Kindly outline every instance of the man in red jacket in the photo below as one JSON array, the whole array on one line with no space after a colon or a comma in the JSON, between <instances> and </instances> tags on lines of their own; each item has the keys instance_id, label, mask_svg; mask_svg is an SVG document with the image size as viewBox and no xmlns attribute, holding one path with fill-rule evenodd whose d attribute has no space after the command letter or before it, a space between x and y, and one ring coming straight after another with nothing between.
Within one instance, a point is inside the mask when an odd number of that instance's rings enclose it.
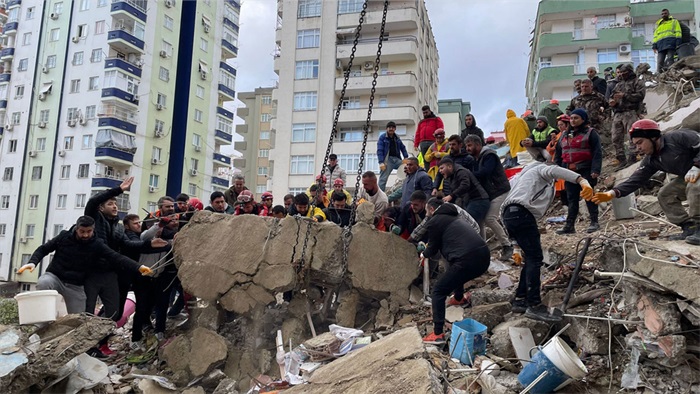
<instances>
[{"instance_id":1,"label":"man in red jacket","mask_svg":"<svg viewBox=\"0 0 700 394\"><path fill-rule=\"evenodd\" d=\"M426 105L422 107L422 111L424 118L418 124L414 140L414 147L417 151L419 148L423 158L429 148L435 141L434 132L438 129L444 129L444 125L441 119L432 112L429 106ZM424 162L424 167L426 171L429 169L429 162Z\"/></svg>"}]
</instances>

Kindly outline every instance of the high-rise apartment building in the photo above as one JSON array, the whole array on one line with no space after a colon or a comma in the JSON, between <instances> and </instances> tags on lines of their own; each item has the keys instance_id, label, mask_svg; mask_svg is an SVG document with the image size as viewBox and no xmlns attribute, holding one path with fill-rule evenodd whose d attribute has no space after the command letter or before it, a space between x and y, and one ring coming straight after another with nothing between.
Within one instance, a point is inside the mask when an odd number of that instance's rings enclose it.
<instances>
[{"instance_id":1,"label":"high-rise apartment building","mask_svg":"<svg viewBox=\"0 0 700 394\"><path fill-rule=\"evenodd\" d=\"M641 63L650 63L652 71L656 72L656 56L651 48L655 24L664 8L668 8L673 17L687 24L695 35L694 0L662 1L632 1L628 0L580 1L541 0L538 6L526 83L526 91L529 107L536 111L553 99L559 99L561 109L567 106L574 94L573 80L586 78L586 69L595 66L601 78L606 67L614 67L621 63L633 63L635 67Z\"/></svg>"},{"instance_id":2,"label":"high-rise apartment building","mask_svg":"<svg viewBox=\"0 0 700 394\"><path fill-rule=\"evenodd\" d=\"M333 120L349 61L363 0L279 0L278 5L277 52L273 68L279 76L279 86L273 92L270 163L270 185L275 196L306 190L320 171L333 124ZM438 55L424 0L391 1L388 10L366 158L363 170L378 171L379 165L376 154L376 141L389 120L397 123L397 132L410 149L417 124L422 117L421 106L428 105L437 111ZM384 1L370 0L356 51L338 124L338 134L332 151L338 155L340 166L348 171L348 187L353 188L360 157L363 128L366 119Z\"/></svg>"},{"instance_id":3,"label":"high-rise apartment building","mask_svg":"<svg viewBox=\"0 0 700 394\"><path fill-rule=\"evenodd\" d=\"M240 170L245 177L247 187L254 192L258 200L262 193L269 190L268 180L271 175L270 170L270 124L272 117L272 87L258 88L251 92L238 92L238 99L244 103L245 108L237 108L237 114L245 122L236 126L236 132L245 139L234 143L234 148L243 154L240 158L234 160L233 164L235 168ZM281 201L283 196L281 194L276 200Z\"/></svg>"},{"instance_id":4,"label":"high-rise apartment building","mask_svg":"<svg viewBox=\"0 0 700 394\"><path fill-rule=\"evenodd\" d=\"M233 113L223 108L224 102L234 100L236 71L227 61L237 56L239 1L117 0L33 1L11 0L7 2L7 20L2 31L0 87L0 113L2 138L0 147L0 254L0 279L21 281L26 289L41 270L19 277L14 274L16 267L27 260L36 247L72 225L93 193L119 185L128 175L136 178L131 190L119 197L118 203L122 212L143 213L142 209L153 210L159 197L183 192L200 197L208 196L211 190L228 188L228 179L218 178L218 168L230 166L230 158L220 153L220 146L232 144Z\"/></svg>"}]
</instances>

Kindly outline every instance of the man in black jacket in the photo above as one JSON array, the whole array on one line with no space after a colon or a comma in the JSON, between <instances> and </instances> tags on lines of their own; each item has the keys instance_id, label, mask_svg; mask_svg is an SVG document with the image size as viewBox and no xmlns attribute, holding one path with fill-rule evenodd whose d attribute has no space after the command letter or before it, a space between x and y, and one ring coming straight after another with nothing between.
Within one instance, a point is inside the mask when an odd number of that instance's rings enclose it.
<instances>
[{"instance_id":1,"label":"man in black jacket","mask_svg":"<svg viewBox=\"0 0 700 394\"><path fill-rule=\"evenodd\" d=\"M453 135L448 138L449 149L449 153L446 157L451 159L456 164L468 169L472 168L475 159L470 155L469 155L465 149L463 139L458 135ZM432 196L436 196L442 185L443 194L446 195L450 193L450 187L448 179L447 181L443 176L439 171L435 178L433 187Z\"/></svg>"},{"instance_id":2,"label":"man in black jacket","mask_svg":"<svg viewBox=\"0 0 700 394\"><path fill-rule=\"evenodd\" d=\"M343 191L334 190L331 195L331 206L323 210L328 221L335 223L342 227L350 226L351 212L350 208L347 204L347 197Z\"/></svg>"},{"instance_id":3,"label":"man in black jacket","mask_svg":"<svg viewBox=\"0 0 700 394\"><path fill-rule=\"evenodd\" d=\"M490 206L489 196L471 171L453 162L449 157L444 157L439 164L439 171L450 184L450 193L442 199L446 202L452 202L463 207L477 222L481 228Z\"/></svg>"},{"instance_id":4,"label":"man in black jacket","mask_svg":"<svg viewBox=\"0 0 700 394\"><path fill-rule=\"evenodd\" d=\"M422 253L421 257L428 258L435 257L439 251L447 261L449 265L445 273L440 276L432 291L432 308L434 331L422 339L426 343L444 343L445 304L448 294L455 292L448 302L449 305L461 305L466 304L467 300L464 296L464 284L468 281L478 277L485 273L489 267L490 255L488 247L485 242L473 228L464 220L460 219L456 207L450 204L443 204L442 200L432 197L427 204L427 216L433 216L427 224L429 240L426 250Z\"/></svg>"},{"instance_id":5,"label":"man in black jacket","mask_svg":"<svg viewBox=\"0 0 700 394\"><path fill-rule=\"evenodd\" d=\"M593 90L603 95L605 95L607 87L607 83L604 79L597 76L597 71L595 67L589 67L587 70L587 75L589 79L593 84Z\"/></svg>"},{"instance_id":6,"label":"man in black jacket","mask_svg":"<svg viewBox=\"0 0 700 394\"><path fill-rule=\"evenodd\" d=\"M466 128L462 129L460 137L464 140L470 135L474 135L479 137L483 145L485 142L484 138L484 134L481 128L477 127L475 117L471 114L466 114L465 117L465 127Z\"/></svg>"},{"instance_id":7,"label":"man in black jacket","mask_svg":"<svg viewBox=\"0 0 700 394\"><path fill-rule=\"evenodd\" d=\"M81 216L70 230L63 230L59 235L37 248L27 263L18 270L17 274L21 275L25 270L33 271L38 263L50 253L55 252L53 257L45 272L39 279L37 283L37 290L56 290L64 297L68 313L81 313L85 311L86 296L83 287L88 273L111 271L119 268L134 274L139 272L143 275L151 274L151 270L116 252L95 236L95 220L88 216Z\"/></svg>"}]
</instances>

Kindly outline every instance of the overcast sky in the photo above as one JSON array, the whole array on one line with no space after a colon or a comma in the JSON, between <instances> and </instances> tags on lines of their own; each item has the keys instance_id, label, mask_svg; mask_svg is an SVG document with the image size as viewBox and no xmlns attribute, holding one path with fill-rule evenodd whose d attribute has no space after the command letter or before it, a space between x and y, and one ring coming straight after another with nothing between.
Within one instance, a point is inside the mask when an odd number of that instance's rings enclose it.
<instances>
[{"instance_id":1,"label":"overcast sky","mask_svg":"<svg viewBox=\"0 0 700 394\"><path fill-rule=\"evenodd\" d=\"M502 129L507 108L513 108L519 115L526 110L525 81L529 51L529 40L537 9L538 0L426 0L426 5L440 56L439 71L439 99L450 99L459 98L470 102L478 125L487 133ZM243 0L241 9L236 91L250 91L258 87L271 86L277 78L273 70L273 56L276 15L276 0Z\"/></svg>"}]
</instances>

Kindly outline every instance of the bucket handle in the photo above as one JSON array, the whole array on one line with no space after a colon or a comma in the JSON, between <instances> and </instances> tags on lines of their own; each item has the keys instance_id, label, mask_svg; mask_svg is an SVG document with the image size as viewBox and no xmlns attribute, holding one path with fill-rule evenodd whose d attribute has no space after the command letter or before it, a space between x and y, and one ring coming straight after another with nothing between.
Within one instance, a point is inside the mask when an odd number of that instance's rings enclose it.
<instances>
[{"instance_id":1,"label":"bucket handle","mask_svg":"<svg viewBox=\"0 0 700 394\"><path fill-rule=\"evenodd\" d=\"M532 351L536 349L540 351L542 350L542 346L533 346L535 347L530 348L529 353L530 358L532 359L533 355Z\"/></svg>"}]
</instances>

